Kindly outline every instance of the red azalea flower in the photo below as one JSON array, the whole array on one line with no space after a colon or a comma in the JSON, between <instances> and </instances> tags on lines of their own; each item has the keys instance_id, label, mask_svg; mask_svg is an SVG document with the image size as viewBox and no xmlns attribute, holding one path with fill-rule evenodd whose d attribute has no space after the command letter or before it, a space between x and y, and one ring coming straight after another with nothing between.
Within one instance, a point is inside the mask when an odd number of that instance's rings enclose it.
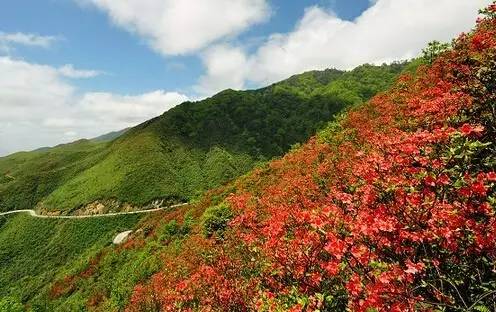
<instances>
[{"instance_id":1,"label":"red azalea flower","mask_svg":"<svg viewBox=\"0 0 496 312\"><path fill-rule=\"evenodd\" d=\"M443 185L447 185L450 184L451 181L449 176L446 174L442 174L438 177L437 182Z\"/></svg>"},{"instance_id":2,"label":"red azalea flower","mask_svg":"<svg viewBox=\"0 0 496 312\"><path fill-rule=\"evenodd\" d=\"M473 130L472 126L469 124L465 123L465 125L464 123L460 129L463 135L467 136L471 134Z\"/></svg>"},{"instance_id":3,"label":"red azalea flower","mask_svg":"<svg viewBox=\"0 0 496 312\"><path fill-rule=\"evenodd\" d=\"M487 180L491 182L496 182L496 173L494 172L490 172L488 173L487 174Z\"/></svg>"},{"instance_id":4,"label":"red azalea flower","mask_svg":"<svg viewBox=\"0 0 496 312\"><path fill-rule=\"evenodd\" d=\"M479 136L484 132L484 127L481 125L476 125L474 126L467 123L464 123L460 129L463 135L468 136L472 134Z\"/></svg>"}]
</instances>

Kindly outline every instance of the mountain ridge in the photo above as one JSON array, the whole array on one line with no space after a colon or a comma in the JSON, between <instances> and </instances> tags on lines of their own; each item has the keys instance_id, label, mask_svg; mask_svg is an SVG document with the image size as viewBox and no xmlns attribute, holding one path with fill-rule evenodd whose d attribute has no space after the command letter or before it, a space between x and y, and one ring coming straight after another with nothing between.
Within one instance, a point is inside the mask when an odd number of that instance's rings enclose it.
<instances>
[{"instance_id":1,"label":"mountain ridge","mask_svg":"<svg viewBox=\"0 0 496 312\"><path fill-rule=\"evenodd\" d=\"M155 200L164 200L171 203L188 201L207 189L218 186L246 172L258 163L281 155L294 144L305 140L345 108L363 102L376 93L387 88L408 63L394 63L380 66L364 65L352 71L327 70L307 72L257 90L239 91L227 90L201 101L183 103L156 117L113 137L109 141L83 140L32 153L23 153L0 159L0 174L15 176L15 180L0 179L0 210L25 209L35 209L45 212L56 210L69 213L95 201L116 200L139 207Z\"/></svg>"}]
</instances>

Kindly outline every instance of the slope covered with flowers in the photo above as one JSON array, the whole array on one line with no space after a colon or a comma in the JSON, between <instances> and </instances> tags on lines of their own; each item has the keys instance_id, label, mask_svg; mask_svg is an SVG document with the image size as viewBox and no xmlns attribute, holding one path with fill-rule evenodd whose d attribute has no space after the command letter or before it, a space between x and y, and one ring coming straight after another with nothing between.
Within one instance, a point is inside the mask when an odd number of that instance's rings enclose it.
<instances>
[{"instance_id":1,"label":"slope covered with flowers","mask_svg":"<svg viewBox=\"0 0 496 312\"><path fill-rule=\"evenodd\" d=\"M434 63L424 67L414 76L403 76L392 89L351 112L300 148L239 180L226 202L234 216L224 231L221 226L209 239L199 234L190 236L179 256L165 257L165 269L151 278L149 282L136 286L128 311L162 310L167 311L381 311L480 311L496 309L496 218L495 214L496 158L496 5L491 5L478 22L475 30L456 39L452 49L439 56Z\"/></svg>"}]
</instances>

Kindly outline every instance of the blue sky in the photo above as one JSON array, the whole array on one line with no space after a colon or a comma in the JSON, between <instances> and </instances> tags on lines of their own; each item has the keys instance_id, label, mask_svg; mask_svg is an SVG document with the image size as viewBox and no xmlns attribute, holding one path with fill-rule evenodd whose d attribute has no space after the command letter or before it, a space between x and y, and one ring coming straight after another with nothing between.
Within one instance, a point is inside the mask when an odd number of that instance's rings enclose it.
<instances>
[{"instance_id":1,"label":"blue sky","mask_svg":"<svg viewBox=\"0 0 496 312\"><path fill-rule=\"evenodd\" d=\"M204 98L226 88L243 89L260 87L304 71L331 67L349 69L364 63L379 63L414 58L430 40L448 41L459 33L470 29L474 24L478 9L488 4L491 0L264 0L4 0L0 6L0 155L94 136L134 125L160 114L183 101Z\"/></svg>"}]
</instances>

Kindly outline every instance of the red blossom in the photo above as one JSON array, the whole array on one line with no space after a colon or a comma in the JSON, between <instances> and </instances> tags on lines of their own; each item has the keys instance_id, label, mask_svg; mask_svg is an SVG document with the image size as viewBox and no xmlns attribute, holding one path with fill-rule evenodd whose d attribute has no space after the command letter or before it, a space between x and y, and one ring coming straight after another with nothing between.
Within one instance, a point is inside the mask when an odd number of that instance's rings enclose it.
<instances>
[{"instance_id":1,"label":"red blossom","mask_svg":"<svg viewBox=\"0 0 496 312\"><path fill-rule=\"evenodd\" d=\"M240 310L295 311L318 309L320 295L344 293L349 309L353 311L428 311L422 297L446 303L451 298L435 288L419 287L418 280L435 270L435 279L439 278L438 271L458 263L470 268L469 259L484 257L496 259L496 216L490 204L496 180L494 168L482 169L477 157L463 162L455 157L446 157L449 151L456 149L461 133L465 141L486 140L494 144L494 136L480 124L489 125L466 113L477 110L495 96L494 91L470 92L481 83L479 71L493 63L496 49L496 21L482 18L475 33L462 35L452 49L428 67L422 67L415 77L403 76L391 90L350 111L340 123L342 130L331 143L314 138L297 150L238 181L227 201L236 215L223 242L211 241L192 235L181 255L166 262L167 273L157 274L148 287L136 287L132 302L148 301L153 293L164 311L174 311L175 307L199 306L203 311L227 311L231 308ZM288 303L287 298L298 298L307 305L294 305L296 301ZM495 4L488 9L496 12ZM466 121L462 126L456 120Z\"/></svg>"},{"instance_id":2,"label":"red blossom","mask_svg":"<svg viewBox=\"0 0 496 312\"><path fill-rule=\"evenodd\" d=\"M490 182L496 182L496 173L492 171L492 172L487 173L487 180Z\"/></svg>"},{"instance_id":3,"label":"red blossom","mask_svg":"<svg viewBox=\"0 0 496 312\"><path fill-rule=\"evenodd\" d=\"M466 123L461 126L460 130L464 136L469 136L473 134L479 136L484 132L484 127L480 125L476 125L474 126Z\"/></svg>"},{"instance_id":4,"label":"red blossom","mask_svg":"<svg viewBox=\"0 0 496 312\"><path fill-rule=\"evenodd\" d=\"M414 275L419 273L422 272L425 267L426 266L422 263L413 263L412 261L408 260L407 260L406 264L407 270L406 268L405 273Z\"/></svg>"},{"instance_id":5,"label":"red blossom","mask_svg":"<svg viewBox=\"0 0 496 312\"><path fill-rule=\"evenodd\" d=\"M436 183L436 181L433 177L429 176L428 176L424 179L424 183L428 186L435 187Z\"/></svg>"},{"instance_id":6,"label":"red blossom","mask_svg":"<svg viewBox=\"0 0 496 312\"><path fill-rule=\"evenodd\" d=\"M442 185L449 185L451 181L448 175L446 174L442 174L438 177L437 182L438 183Z\"/></svg>"}]
</instances>

